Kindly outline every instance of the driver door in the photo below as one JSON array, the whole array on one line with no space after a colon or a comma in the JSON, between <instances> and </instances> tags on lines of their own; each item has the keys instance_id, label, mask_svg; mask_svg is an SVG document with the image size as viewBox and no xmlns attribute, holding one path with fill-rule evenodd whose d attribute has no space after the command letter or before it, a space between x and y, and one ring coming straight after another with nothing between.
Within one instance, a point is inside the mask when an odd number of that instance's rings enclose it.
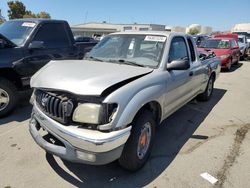
<instances>
[{"instance_id":1,"label":"driver door","mask_svg":"<svg viewBox=\"0 0 250 188\"><path fill-rule=\"evenodd\" d=\"M167 72L169 78L168 81L167 86L167 90L168 90L165 95L164 108L166 116L174 111L181 106L188 100L190 95L190 91L192 90L191 85L192 76L191 73L190 68L186 70L174 70ZM169 52L168 64L175 60L186 59L190 62L191 61L189 55L188 50L188 46L184 37L178 36L179 37L174 37L171 42L171 44Z\"/></svg>"}]
</instances>

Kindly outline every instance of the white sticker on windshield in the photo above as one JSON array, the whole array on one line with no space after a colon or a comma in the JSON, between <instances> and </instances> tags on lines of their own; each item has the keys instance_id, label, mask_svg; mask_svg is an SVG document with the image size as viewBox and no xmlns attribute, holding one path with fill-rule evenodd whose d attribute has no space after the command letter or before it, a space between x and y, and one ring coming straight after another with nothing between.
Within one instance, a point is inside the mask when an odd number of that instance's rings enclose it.
<instances>
[{"instance_id":1,"label":"white sticker on windshield","mask_svg":"<svg viewBox=\"0 0 250 188\"><path fill-rule=\"evenodd\" d=\"M32 22L25 22L21 25L24 27L33 27L31 28L35 27L36 24Z\"/></svg>"},{"instance_id":2,"label":"white sticker on windshield","mask_svg":"<svg viewBox=\"0 0 250 188\"><path fill-rule=\"evenodd\" d=\"M166 41L166 37L162 36L146 36L144 40L147 41L161 42L165 42Z\"/></svg>"}]
</instances>

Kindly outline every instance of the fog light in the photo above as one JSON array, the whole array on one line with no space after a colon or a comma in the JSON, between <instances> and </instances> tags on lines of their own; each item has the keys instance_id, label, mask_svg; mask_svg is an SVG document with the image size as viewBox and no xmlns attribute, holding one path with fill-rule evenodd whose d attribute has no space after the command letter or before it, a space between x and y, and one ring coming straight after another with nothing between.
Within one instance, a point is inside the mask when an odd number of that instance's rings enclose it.
<instances>
[{"instance_id":1,"label":"fog light","mask_svg":"<svg viewBox=\"0 0 250 188\"><path fill-rule=\"evenodd\" d=\"M81 159L85 161L95 162L96 160L96 156L93 154L86 153L81 151L76 151L77 158Z\"/></svg>"}]
</instances>

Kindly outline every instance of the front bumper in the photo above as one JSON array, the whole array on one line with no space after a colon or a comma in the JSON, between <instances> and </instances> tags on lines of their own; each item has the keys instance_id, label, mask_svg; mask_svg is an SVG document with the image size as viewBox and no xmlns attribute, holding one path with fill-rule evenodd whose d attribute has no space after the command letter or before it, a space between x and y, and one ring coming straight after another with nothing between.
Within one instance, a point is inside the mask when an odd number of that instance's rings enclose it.
<instances>
[{"instance_id":1,"label":"front bumper","mask_svg":"<svg viewBox=\"0 0 250 188\"><path fill-rule=\"evenodd\" d=\"M221 66L222 70L223 68L227 68L228 66L228 62L229 64L230 59L228 56L227 58L223 58L223 60L221 57Z\"/></svg>"},{"instance_id":2,"label":"front bumper","mask_svg":"<svg viewBox=\"0 0 250 188\"><path fill-rule=\"evenodd\" d=\"M122 152L124 146L130 134L131 126L121 130L107 133L99 132L101 131L83 129L75 126L65 126L55 121L48 117L34 104L32 115L29 126L30 133L38 145L48 152L66 160L73 162L77 162L81 163L97 165L106 164L115 160L119 158ZM57 145L47 141L42 136L39 131L39 127L45 129L48 133L52 135L62 143L62 145Z\"/></svg>"}]
</instances>

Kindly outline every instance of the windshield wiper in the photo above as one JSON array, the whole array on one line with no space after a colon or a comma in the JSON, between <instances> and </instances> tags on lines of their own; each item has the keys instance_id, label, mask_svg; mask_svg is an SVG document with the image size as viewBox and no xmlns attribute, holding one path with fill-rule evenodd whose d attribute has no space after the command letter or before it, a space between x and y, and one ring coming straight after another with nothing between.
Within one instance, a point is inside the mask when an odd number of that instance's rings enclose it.
<instances>
[{"instance_id":1,"label":"windshield wiper","mask_svg":"<svg viewBox=\"0 0 250 188\"><path fill-rule=\"evenodd\" d=\"M125 59L119 59L117 60L109 60L109 62L117 62L121 64L131 65L141 67L146 67L144 65L136 63L136 62L124 60Z\"/></svg>"},{"instance_id":2,"label":"windshield wiper","mask_svg":"<svg viewBox=\"0 0 250 188\"><path fill-rule=\"evenodd\" d=\"M90 59L94 61L97 61L102 62L104 61L100 59L92 56L88 57L86 57L86 59Z\"/></svg>"}]
</instances>

